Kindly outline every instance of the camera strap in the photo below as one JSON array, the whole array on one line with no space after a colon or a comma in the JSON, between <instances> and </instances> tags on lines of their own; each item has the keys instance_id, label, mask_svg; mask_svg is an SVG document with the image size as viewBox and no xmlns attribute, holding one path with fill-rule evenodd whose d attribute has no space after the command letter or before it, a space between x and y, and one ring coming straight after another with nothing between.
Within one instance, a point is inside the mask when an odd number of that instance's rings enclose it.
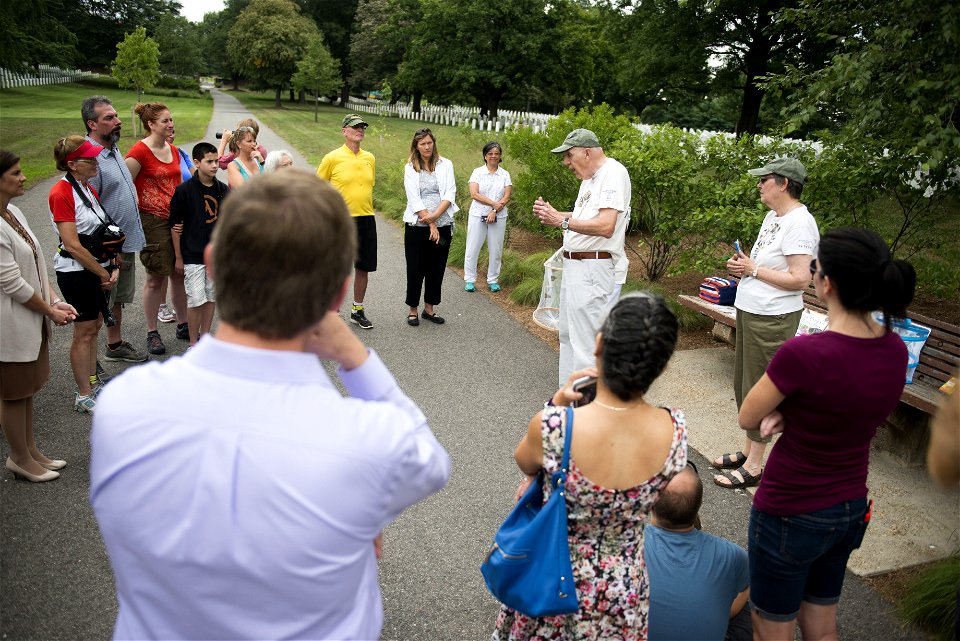
<instances>
[{"instance_id":1,"label":"camera strap","mask_svg":"<svg viewBox=\"0 0 960 641\"><path fill-rule=\"evenodd\" d=\"M70 172L66 172L66 178L71 184L74 190L87 208L94 212L103 224L117 225L103 209L98 196L93 199L98 203L95 208L90 200L81 188L78 182ZM99 212L103 213L102 217Z\"/></svg>"}]
</instances>

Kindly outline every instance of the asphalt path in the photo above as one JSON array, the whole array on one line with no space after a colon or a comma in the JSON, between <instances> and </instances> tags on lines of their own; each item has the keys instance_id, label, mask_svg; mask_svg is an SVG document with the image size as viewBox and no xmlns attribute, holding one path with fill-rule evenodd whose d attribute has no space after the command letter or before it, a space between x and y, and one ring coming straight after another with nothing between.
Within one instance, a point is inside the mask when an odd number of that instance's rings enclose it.
<instances>
[{"instance_id":1,"label":"asphalt path","mask_svg":"<svg viewBox=\"0 0 960 641\"><path fill-rule=\"evenodd\" d=\"M444 279L443 302L436 309L448 322L410 327L405 321L402 229L378 216L379 270L371 275L365 309L375 329L357 331L366 344L377 351L407 392L421 407L453 461L453 478L444 490L407 511L386 531L380 571L386 617L383 638L403 640L484 639L489 637L498 607L485 588L478 569L496 527L509 510L520 474L511 457L529 419L554 390L558 355L511 318L485 293L463 293L463 280L450 270ZM35 419L38 442L46 454L69 462L58 481L38 485L15 481L5 470L0 483L0 639L106 639L111 636L117 609L112 573L89 503L89 417L72 412L73 384L68 361L71 328L54 328L51 344L51 380L37 396ZM898 626L885 602L849 572L840 609L840 636L849 639L923 639L921 632ZM704 522L706 529L745 546L749 497L714 488L706 460L691 451L705 482ZM25 213L49 260L57 241L45 201L55 178L39 182L14 203ZM213 135L251 114L233 97L214 91L215 109L205 140L216 143ZM124 338L143 350L146 332L139 294L124 316ZM285 148L293 152L296 166L313 170L293 147L262 124L259 140L268 150ZM187 342L176 340L172 323L159 328L169 351L161 360L183 354ZM110 374L116 375L132 365L103 363ZM157 403L177 403L157 389ZM138 261L138 285L142 286L144 273ZM120 144L125 152L132 140L125 137Z\"/></svg>"}]
</instances>

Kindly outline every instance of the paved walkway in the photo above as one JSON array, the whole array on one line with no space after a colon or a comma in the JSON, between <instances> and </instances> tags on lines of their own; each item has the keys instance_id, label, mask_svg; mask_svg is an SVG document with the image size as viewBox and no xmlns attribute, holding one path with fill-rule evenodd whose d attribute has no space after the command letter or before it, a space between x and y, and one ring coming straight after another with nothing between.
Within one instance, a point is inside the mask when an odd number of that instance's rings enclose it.
<instances>
[{"instance_id":1,"label":"paved walkway","mask_svg":"<svg viewBox=\"0 0 960 641\"><path fill-rule=\"evenodd\" d=\"M371 278L366 309L376 328L361 335L365 342L377 350L414 400L419 403L454 462L453 477L447 489L403 514L386 532L381 574L386 615L383 639L412 640L485 639L497 614L497 604L486 592L478 569L493 531L508 510L519 475L511 456L529 418L554 389L557 354L530 334L484 294L464 294L462 280L448 271L439 312L449 320L443 327L426 323L415 329L405 324L404 271L401 230L378 217L380 268ZM55 328L51 347L52 379L38 397L36 420L38 439L46 453L70 461L59 481L38 485L16 482L4 472L0 492L0 639L109 639L117 610L112 575L88 502L89 418L70 411L73 385L66 362L71 330ZM888 607L854 575L848 575L841 607L840 632L845 639L921 639L919 632L898 628ZM706 461L693 453L703 474L706 492L703 516L707 529L744 545L749 496L721 490L710 483ZM25 212L47 253L57 244L45 205L52 179L36 185L15 203ZM248 114L234 98L215 92L215 111L206 140ZM146 333L139 299L125 317L125 337L140 347ZM182 353L187 343L174 339L172 325L160 326L171 357ZM293 148L264 126L259 137L268 149ZM695 360L677 375L707 385ZM158 395L157 403L177 402ZM107 364L113 374L124 367Z\"/></svg>"}]
</instances>

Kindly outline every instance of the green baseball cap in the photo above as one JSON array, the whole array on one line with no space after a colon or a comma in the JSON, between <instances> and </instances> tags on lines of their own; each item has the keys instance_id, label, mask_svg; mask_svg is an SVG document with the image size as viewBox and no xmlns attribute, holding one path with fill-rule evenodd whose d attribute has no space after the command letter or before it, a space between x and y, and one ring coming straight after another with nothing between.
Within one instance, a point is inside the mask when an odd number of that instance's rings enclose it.
<instances>
[{"instance_id":1,"label":"green baseball cap","mask_svg":"<svg viewBox=\"0 0 960 641\"><path fill-rule=\"evenodd\" d=\"M561 145L551 150L552 153L562 153L573 147L596 148L601 146L595 133L587 129L579 128L570 132L566 137Z\"/></svg>"},{"instance_id":2,"label":"green baseball cap","mask_svg":"<svg viewBox=\"0 0 960 641\"><path fill-rule=\"evenodd\" d=\"M754 176L762 176L772 174L776 174L784 177L801 185L805 183L807 175L805 167L799 160L789 157L778 157L760 168L752 169L748 170L748 173Z\"/></svg>"},{"instance_id":3,"label":"green baseball cap","mask_svg":"<svg viewBox=\"0 0 960 641\"><path fill-rule=\"evenodd\" d=\"M351 127L358 125L370 126L362 118L359 114L349 114L343 118L342 123L342 128Z\"/></svg>"}]
</instances>

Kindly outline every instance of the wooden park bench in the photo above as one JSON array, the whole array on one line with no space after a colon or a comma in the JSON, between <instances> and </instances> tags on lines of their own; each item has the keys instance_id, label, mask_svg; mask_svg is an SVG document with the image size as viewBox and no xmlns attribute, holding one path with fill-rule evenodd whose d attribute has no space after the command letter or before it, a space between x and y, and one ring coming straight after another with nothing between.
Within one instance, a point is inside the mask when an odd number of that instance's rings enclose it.
<instances>
[{"instance_id":1,"label":"wooden park bench","mask_svg":"<svg viewBox=\"0 0 960 641\"><path fill-rule=\"evenodd\" d=\"M905 386L901 399L902 402L928 415L934 412L942 395L938 388L955 374L960 363L960 327L907 310L908 317L920 324L930 328L931 333L922 349L912 383ZM722 306L711 303L696 296L680 295L677 301L682 305L706 315L715 321L713 336L733 344L735 336L735 314L733 306ZM804 295L805 306L814 311L826 314L826 309L811 287Z\"/></svg>"}]
</instances>

